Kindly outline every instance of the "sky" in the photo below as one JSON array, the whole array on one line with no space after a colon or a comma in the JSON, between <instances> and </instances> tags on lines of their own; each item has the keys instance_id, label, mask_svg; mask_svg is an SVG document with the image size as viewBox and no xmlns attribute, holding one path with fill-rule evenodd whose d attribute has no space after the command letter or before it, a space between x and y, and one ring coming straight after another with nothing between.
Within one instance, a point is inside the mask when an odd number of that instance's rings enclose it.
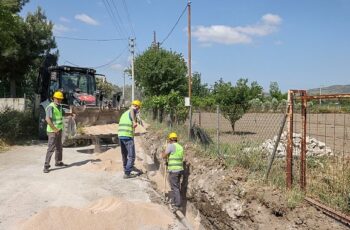
<instances>
[{"instance_id":1,"label":"sky","mask_svg":"<svg viewBox=\"0 0 350 230\"><path fill-rule=\"evenodd\" d=\"M277 82L284 93L289 89L306 89L323 87L331 85L346 85L350 83L350 0L195 0L191 0L192 71L201 73L203 83L212 85L221 78L226 82L230 81L234 84L240 78L248 78L250 82L257 81L267 92L271 82ZM24 16L36 10L38 6L42 8L50 21L54 22L54 33L60 54L59 65L77 65L87 67L96 67L98 73L105 74L108 81L121 86L123 82L123 70L130 66L130 55L127 38L136 37L136 55L142 54L152 43L156 31L156 41L162 42L161 47L182 54L187 62L188 56L187 15L187 0L41 0L31 0L22 10L21 15ZM65 37L71 38L104 40L115 39L110 41L70 40ZM125 81L130 84L130 80L128 76Z\"/></svg>"}]
</instances>

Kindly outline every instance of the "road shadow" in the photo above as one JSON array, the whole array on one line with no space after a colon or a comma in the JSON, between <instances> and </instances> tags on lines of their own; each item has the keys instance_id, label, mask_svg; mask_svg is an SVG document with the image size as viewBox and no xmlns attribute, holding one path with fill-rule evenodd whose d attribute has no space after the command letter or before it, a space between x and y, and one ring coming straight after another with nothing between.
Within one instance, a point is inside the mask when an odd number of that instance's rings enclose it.
<instances>
[{"instance_id":1,"label":"road shadow","mask_svg":"<svg viewBox=\"0 0 350 230\"><path fill-rule=\"evenodd\" d=\"M97 162L101 162L101 160L99 159L88 159L90 160L85 160L77 162L72 163L62 167L57 167L49 170L50 172L53 171L64 169L70 168L71 167L75 167L75 166L79 167L86 164L90 162L92 163Z\"/></svg>"},{"instance_id":2,"label":"road shadow","mask_svg":"<svg viewBox=\"0 0 350 230\"><path fill-rule=\"evenodd\" d=\"M102 151L100 152L95 152L95 149L93 148L84 149L80 149L76 150L77 152L85 154L92 154L96 153L100 154L107 151L111 149L114 149L119 145L115 144L107 144L105 145L101 145L100 150Z\"/></svg>"},{"instance_id":3,"label":"road shadow","mask_svg":"<svg viewBox=\"0 0 350 230\"><path fill-rule=\"evenodd\" d=\"M180 191L182 202L181 209L182 213L186 216L187 206L187 195L188 183L188 179L190 175L190 163L184 163L184 171L182 175L181 189Z\"/></svg>"}]
</instances>

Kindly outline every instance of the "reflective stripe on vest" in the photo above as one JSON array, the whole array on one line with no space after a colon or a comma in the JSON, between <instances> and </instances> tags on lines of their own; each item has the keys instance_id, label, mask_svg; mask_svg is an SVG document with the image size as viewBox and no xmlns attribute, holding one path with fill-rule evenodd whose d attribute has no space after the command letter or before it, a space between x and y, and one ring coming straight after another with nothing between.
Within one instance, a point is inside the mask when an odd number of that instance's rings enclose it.
<instances>
[{"instance_id":1,"label":"reflective stripe on vest","mask_svg":"<svg viewBox=\"0 0 350 230\"><path fill-rule=\"evenodd\" d=\"M119 122L118 131L118 137L134 137L133 124L129 116L130 111L129 110L125 112L124 112L121 117Z\"/></svg>"},{"instance_id":2,"label":"reflective stripe on vest","mask_svg":"<svg viewBox=\"0 0 350 230\"><path fill-rule=\"evenodd\" d=\"M184 170L183 163L184 154L183 151L183 147L179 144L178 143L174 143L175 147L175 153L171 153L169 156L168 163L168 170L172 171L179 170Z\"/></svg>"},{"instance_id":3,"label":"reflective stripe on vest","mask_svg":"<svg viewBox=\"0 0 350 230\"><path fill-rule=\"evenodd\" d=\"M58 108L56 104L53 102L51 102L46 108L46 112L48 112L48 109L52 109L53 107L53 112L51 120L52 120L52 122L57 129L63 129L63 120L62 111L62 107ZM54 132L54 131L48 124L47 127L47 132Z\"/></svg>"}]
</instances>

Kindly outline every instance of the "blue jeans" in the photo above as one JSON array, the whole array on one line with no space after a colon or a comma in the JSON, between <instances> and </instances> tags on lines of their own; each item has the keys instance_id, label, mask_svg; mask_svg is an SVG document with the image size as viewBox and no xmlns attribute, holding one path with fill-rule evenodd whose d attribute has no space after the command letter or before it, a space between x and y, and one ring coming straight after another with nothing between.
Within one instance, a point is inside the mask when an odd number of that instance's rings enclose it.
<instances>
[{"instance_id":1,"label":"blue jeans","mask_svg":"<svg viewBox=\"0 0 350 230\"><path fill-rule=\"evenodd\" d=\"M119 142L121 149L122 158L123 162L124 172L126 175L130 175L134 165L135 159L136 154L135 151L134 139L119 139Z\"/></svg>"}]
</instances>

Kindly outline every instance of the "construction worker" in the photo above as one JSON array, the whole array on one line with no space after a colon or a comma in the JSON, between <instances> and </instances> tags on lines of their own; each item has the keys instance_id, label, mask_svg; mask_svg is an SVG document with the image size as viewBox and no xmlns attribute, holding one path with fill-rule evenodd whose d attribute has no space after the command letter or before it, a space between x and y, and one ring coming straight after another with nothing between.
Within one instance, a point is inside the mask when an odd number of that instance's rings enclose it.
<instances>
[{"instance_id":1,"label":"construction worker","mask_svg":"<svg viewBox=\"0 0 350 230\"><path fill-rule=\"evenodd\" d=\"M121 149L124 171L124 179L132 178L137 176L137 174L132 173L136 156L134 140L134 131L138 124L137 121L137 115L141 107L141 102L138 100L134 100L131 105L130 109L123 113L121 117L119 122L118 133L119 142Z\"/></svg>"},{"instance_id":2,"label":"construction worker","mask_svg":"<svg viewBox=\"0 0 350 230\"><path fill-rule=\"evenodd\" d=\"M55 151L55 166L62 167L67 165L62 162L62 138L63 120L63 116L68 115L73 115L69 113L65 113L61 105L61 103L64 97L62 91L56 91L53 95L53 101L46 108L46 116L47 128L48 142L48 146L43 173L48 173L49 172L51 157Z\"/></svg>"},{"instance_id":3,"label":"construction worker","mask_svg":"<svg viewBox=\"0 0 350 230\"><path fill-rule=\"evenodd\" d=\"M181 205L180 184L181 177L184 171L184 154L183 147L177 143L178 139L177 133L173 132L168 135L168 143L166 149L161 156L163 159L167 159L167 166L169 174L168 177L172 193L172 207L175 211L180 209Z\"/></svg>"}]
</instances>

